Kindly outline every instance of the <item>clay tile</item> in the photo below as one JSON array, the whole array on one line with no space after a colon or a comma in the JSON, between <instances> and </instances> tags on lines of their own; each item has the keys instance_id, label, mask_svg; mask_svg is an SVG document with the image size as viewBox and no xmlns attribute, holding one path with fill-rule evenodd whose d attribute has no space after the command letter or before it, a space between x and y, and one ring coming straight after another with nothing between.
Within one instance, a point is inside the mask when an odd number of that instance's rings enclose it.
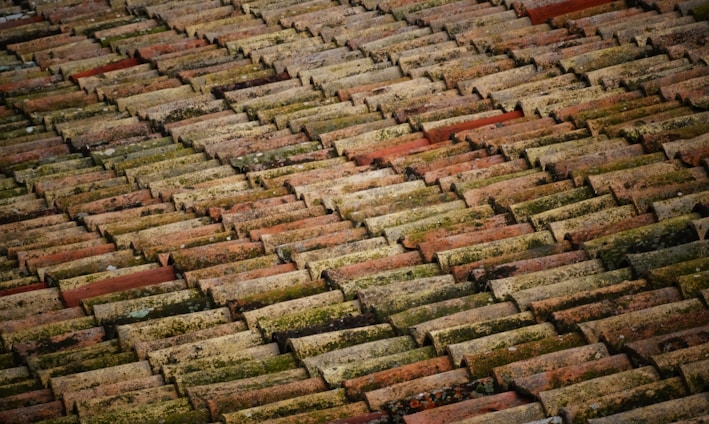
<instances>
[{"instance_id":1,"label":"clay tile","mask_svg":"<svg viewBox=\"0 0 709 424\"><path fill-rule=\"evenodd\" d=\"M607 0L596 0L598 1L586 2L563 1L555 2L550 2L547 4L543 4L538 7L526 8L525 7L526 15L530 17L532 21L532 23L536 25L545 22L561 15L568 14L611 2Z\"/></svg>"},{"instance_id":2,"label":"clay tile","mask_svg":"<svg viewBox=\"0 0 709 424\"><path fill-rule=\"evenodd\" d=\"M579 404L562 408L559 415L569 420L581 420L586 419L590 421L597 417L611 416L616 413L628 410L631 404L632 409L681 397L687 394L679 378L675 377L637 386L620 394L615 393L607 394Z\"/></svg>"},{"instance_id":3,"label":"clay tile","mask_svg":"<svg viewBox=\"0 0 709 424\"><path fill-rule=\"evenodd\" d=\"M702 393L656 403L654 404L617 413L603 417L590 419L589 422L596 424L608 424L622 420L655 420L687 422L693 422L692 418L698 417L701 421L701 417L706 415L707 408L709 408L707 396Z\"/></svg>"},{"instance_id":4,"label":"clay tile","mask_svg":"<svg viewBox=\"0 0 709 424\"><path fill-rule=\"evenodd\" d=\"M308 411L328 409L344 405L346 402L343 389L336 389L326 391L314 392L274 402L270 404L262 405L230 413L221 414L221 419L227 423L254 423L262 421L265 419L280 417L284 415L297 415L303 412Z\"/></svg>"},{"instance_id":5,"label":"clay tile","mask_svg":"<svg viewBox=\"0 0 709 424\"><path fill-rule=\"evenodd\" d=\"M62 295L65 303L69 306L78 306L81 299L103 294L109 293L113 291L122 290L168 281L175 280L175 270L171 267L163 267L141 272L136 275L127 275L105 280L70 291L63 292Z\"/></svg>"},{"instance_id":6,"label":"clay tile","mask_svg":"<svg viewBox=\"0 0 709 424\"><path fill-rule=\"evenodd\" d=\"M5 410L0 412L0 419L7 423L34 422L62 417L64 415L62 401L56 400L18 408Z\"/></svg>"}]
</instances>

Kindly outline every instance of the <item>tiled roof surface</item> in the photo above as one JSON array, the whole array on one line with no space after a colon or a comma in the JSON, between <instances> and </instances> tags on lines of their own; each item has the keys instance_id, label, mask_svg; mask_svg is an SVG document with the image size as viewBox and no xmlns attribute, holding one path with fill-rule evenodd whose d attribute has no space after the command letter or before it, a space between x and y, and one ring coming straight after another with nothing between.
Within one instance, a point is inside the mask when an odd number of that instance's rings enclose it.
<instances>
[{"instance_id":1,"label":"tiled roof surface","mask_svg":"<svg viewBox=\"0 0 709 424\"><path fill-rule=\"evenodd\" d=\"M217 0L205 1L109 0L0 1L0 422L7 423L509 423L696 423L709 421L709 25L707 0L349 0Z\"/></svg>"}]
</instances>

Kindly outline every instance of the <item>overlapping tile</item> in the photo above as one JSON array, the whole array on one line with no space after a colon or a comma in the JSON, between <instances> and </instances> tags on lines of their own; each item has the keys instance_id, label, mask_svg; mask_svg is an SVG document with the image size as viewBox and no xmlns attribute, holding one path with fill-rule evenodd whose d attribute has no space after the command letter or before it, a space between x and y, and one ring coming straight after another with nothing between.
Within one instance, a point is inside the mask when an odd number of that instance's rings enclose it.
<instances>
[{"instance_id":1,"label":"overlapping tile","mask_svg":"<svg viewBox=\"0 0 709 424\"><path fill-rule=\"evenodd\" d=\"M279 1L183 3L130 0L6 6L0 27L3 105L0 117L3 180L0 195L3 339L2 414L10 423L46 419L89 422L171 420L199 422L371 420L465 422L497 421L602 422L654 414L672 420L706 416L705 388L706 264L706 111L704 23L701 2L531 2ZM545 359L587 351L584 360L559 365ZM144 402L125 405L135 395Z\"/></svg>"}]
</instances>

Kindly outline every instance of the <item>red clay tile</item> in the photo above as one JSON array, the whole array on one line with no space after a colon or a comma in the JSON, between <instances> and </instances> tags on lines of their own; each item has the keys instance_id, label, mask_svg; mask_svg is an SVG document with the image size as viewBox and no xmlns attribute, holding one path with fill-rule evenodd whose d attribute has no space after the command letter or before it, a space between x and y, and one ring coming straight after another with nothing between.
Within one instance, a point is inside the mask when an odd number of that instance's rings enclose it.
<instances>
[{"instance_id":1,"label":"red clay tile","mask_svg":"<svg viewBox=\"0 0 709 424\"><path fill-rule=\"evenodd\" d=\"M406 234L400 242L405 247L409 249L415 249L421 244L438 241L448 237L473 231L489 230L496 228L503 227L509 223L510 217L504 214L498 214L484 220L476 220L474 226L471 226L470 223L463 223L457 224L443 228L431 230L421 234Z\"/></svg>"},{"instance_id":2,"label":"red clay tile","mask_svg":"<svg viewBox=\"0 0 709 424\"><path fill-rule=\"evenodd\" d=\"M676 302L680 301L682 297L677 289L673 287L633 294L629 294L615 299L605 299L599 302L582 305L552 313L551 319L562 332L567 331L572 331L575 327L576 323L604 318L608 316L625 313L667 303Z\"/></svg>"},{"instance_id":3,"label":"red clay tile","mask_svg":"<svg viewBox=\"0 0 709 424\"><path fill-rule=\"evenodd\" d=\"M418 248L423 258L427 262L432 262L436 253L443 250L447 250L470 245L492 241L534 232L533 226L526 224L511 225L485 230L467 232L462 234L449 236L436 241L432 241L419 244Z\"/></svg>"},{"instance_id":4,"label":"red clay tile","mask_svg":"<svg viewBox=\"0 0 709 424\"><path fill-rule=\"evenodd\" d=\"M167 266L111 278L90 284L70 291L66 291L61 294L65 304L69 307L79 306L82 299L133 288L142 287L163 282L175 280L176 276L174 267Z\"/></svg>"},{"instance_id":5,"label":"red clay tile","mask_svg":"<svg viewBox=\"0 0 709 424\"><path fill-rule=\"evenodd\" d=\"M244 240L235 240L210 244L177 251L171 253L171 261L177 269L184 272L216 265L221 263L238 261L254 257L263 253L263 246L261 242L251 242Z\"/></svg>"},{"instance_id":6,"label":"red clay tile","mask_svg":"<svg viewBox=\"0 0 709 424\"><path fill-rule=\"evenodd\" d=\"M634 409L640 410L645 406L656 404L683 397L688 394L679 376L666 379L641 385L619 393L610 393L579 404L567 406L560 409L559 414L570 422L578 422L584 420L593 421L594 417L607 417L613 414Z\"/></svg>"},{"instance_id":7,"label":"red clay tile","mask_svg":"<svg viewBox=\"0 0 709 424\"><path fill-rule=\"evenodd\" d=\"M535 372L540 372L553 363L547 363L543 358L548 354L554 358L554 352L560 352L557 356L564 358L569 358L565 351L583 346L586 342L579 333L567 333L567 334L546 338L539 340L515 345L513 349L505 348L496 349L486 352L467 355L463 359L464 366L467 366L473 377L484 377L490 375L494 375L498 383L502 388L506 388L515 375L529 375ZM541 365L541 369L528 366L538 361ZM599 350L595 348L593 355ZM537 361L535 357L541 357Z\"/></svg>"},{"instance_id":8,"label":"red clay tile","mask_svg":"<svg viewBox=\"0 0 709 424\"><path fill-rule=\"evenodd\" d=\"M29 269L33 271L39 268L58 264L74 260L115 251L116 247L112 242L98 245L76 249L69 251L55 253L35 258L31 258L26 261L26 264Z\"/></svg>"},{"instance_id":9,"label":"red clay tile","mask_svg":"<svg viewBox=\"0 0 709 424\"><path fill-rule=\"evenodd\" d=\"M645 280L636 280L626 281L609 286L596 289L583 291L576 293L534 301L532 301L530 307L538 319L548 321L554 312L573 308L581 304L587 304L595 301L597 302L601 301L607 297L611 298L631 293L635 293L651 288Z\"/></svg>"},{"instance_id":10,"label":"red clay tile","mask_svg":"<svg viewBox=\"0 0 709 424\"><path fill-rule=\"evenodd\" d=\"M429 138L421 138L407 143L406 143L373 151L368 153L363 153L355 155L352 159L360 166L372 164L376 160L384 158L398 157L405 156L408 152L417 150L430 144Z\"/></svg>"},{"instance_id":11,"label":"red clay tile","mask_svg":"<svg viewBox=\"0 0 709 424\"><path fill-rule=\"evenodd\" d=\"M248 237L252 240L260 240L261 235L280 233L280 232L329 224L340 221L340 218L333 214L323 214L322 212L306 210L304 210L309 217L293 220L262 228L250 229L248 231Z\"/></svg>"},{"instance_id":12,"label":"red clay tile","mask_svg":"<svg viewBox=\"0 0 709 424\"><path fill-rule=\"evenodd\" d=\"M365 397L371 409L380 409L384 408L397 407L397 402L406 400L420 393L430 393L437 389L465 384L469 382L469 378L466 370L458 368L452 370L405 381L375 390L371 390L365 393Z\"/></svg>"},{"instance_id":13,"label":"red clay tile","mask_svg":"<svg viewBox=\"0 0 709 424\"><path fill-rule=\"evenodd\" d=\"M51 402L54 398L50 389L40 389L38 390L30 391L14 395L4 397L0 403L0 410L4 411L20 407L33 405L42 403Z\"/></svg>"},{"instance_id":14,"label":"red clay tile","mask_svg":"<svg viewBox=\"0 0 709 424\"><path fill-rule=\"evenodd\" d=\"M565 14L604 4L610 3L612 0L603 0L581 1L567 0L569 1L564 1L556 2L529 9L526 9L526 15L530 17L531 21L535 25L543 23L555 17Z\"/></svg>"},{"instance_id":15,"label":"red clay tile","mask_svg":"<svg viewBox=\"0 0 709 424\"><path fill-rule=\"evenodd\" d=\"M49 420L61 417L64 415L64 409L61 401L58 400L39 404L5 411L0 411L0 420L7 424L17 424L34 422L38 422L44 420Z\"/></svg>"},{"instance_id":16,"label":"red clay tile","mask_svg":"<svg viewBox=\"0 0 709 424\"><path fill-rule=\"evenodd\" d=\"M407 252L396 255L343 266L336 269L332 269L324 271L324 278L334 284L343 281L382 271L410 266L423 264L420 254L417 252Z\"/></svg>"},{"instance_id":17,"label":"red clay tile","mask_svg":"<svg viewBox=\"0 0 709 424\"><path fill-rule=\"evenodd\" d=\"M40 289L44 289L49 286L44 282L38 282L40 283L29 284L17 287L5 289L0 292L0 297L8 296L14 294L27 292Z\"/></svg>"},{"instance_id":18,"label":"red clay tile","mask_svg":"<svg viewBox=\"0 0 709 424\"><path fill-rule=\"evenodd\" d=\"M239 392L213 399L209 399L207 402L212 419L217 420L222 413L243 409L275 402L282 400L324 391L328 388L326 384L319 376L305 380L282 384L281 385L248 391Z\"/></svg>"},{"instance_id":19,"label":"red clay tile","mask_svg":"<svg viewBox=\"0 0 709 424\"><path fill-rule=\"evenodd\" d=\"M570 241L573 245L578 246L586 241L612 234L625 230L645 226L656 222L656 219L653 213L646 213L619 222L600 227L590 229L568 234L565 238Z\"/></svg>"},{"instance_id":20,"label":"red clay tile","mask_svg":"<svg viewBox=\"0 0 709 424\"><path fill-rule=\"evenodd\" d=\"M94 327L89 329L76 331L54 336L44 339L21 342L13 343L13 352L21 357L49 353L90 346L105 340L107 335L104 327Z\"/></svg>"},{"instance_id":21,"label":"red clay tile","mask_svg":"<svg viewBox=\"0 0 709 424\"><path fill-rule=\"evenodd\" d=\"M86 315L80 307L75 307L73 308L66 308L57 310L45 311L43 313L32 315L19 319L5 321L0 323L3 333L10 333L24 330L38 326L54 322L60 322L66 320L82 317Z\"/></svg>"},{"instance_id":22,"label":"red clay tile","mask_svg":"<svg viewBox=\"0 0 709 424\"><path fill-rule=\"evenodd\" d=\"M637 363L651 363L652 357L664 353L672 352L694 346L698 346L707 343L708 339L707 326L700 326L683 330L636 341L627 344L626 349L632 360Z\"/></svg>"},{"instance_id":23,"label":"red clay tile","mask_svg":"<svg viewBox=\"0 0 709 424\"><path fill-rule=\"evenodd\" d=\"M679 302L660 305L624 314L601 319L596 321L586 322L579 325L587 339L591 340L598 337L615 349L620 349L627 343L678 331L709 323L709 312L694 301L699 300L695 298ZM628 319L634 319L634 325L628 328L625 324ZM661 312L662 317L652 316ZM618 322L624 322L619 326Z\"/></svg>"},{"instance_id":24,"label":"red clay tile","mask_svg":"<svg viewBox=\"0 0 709 424\"><path fill-rule=\"evenodd\" d=\"M208 211L209 217L218 222L223 214L234 214L246 212L252 210L258 210L293 202L297 200L295 195L287 194L286 195L239 203L235 204L229 208L214 207L210 207Z\"/></svg>"},{"instance_id":25,"label":"red clay tile","mask_svg":"<svg viewBox=\"0 0 709 424\"><path fill-rule=\"evenodd\" d=\"M559 179L564 179L570 176L574 179L575 185L583 185L586 174L591 172L594 167L639 157L646 152L640 144L633 144L627 146L588 154L578 157L559 161L548 165L548 170Z\"/></svg>"},{"instance_id":26,"label":"red clay tile","mask_svg":"<svg viewBox=\"0 0 709 424\"><path fill-rule=\"evenodd\" d=\"M470 273L475 270L484 267L497 265L520 260L557 254L572 250L571 244L565 241L549 245L527 250L526 251L492 257L469 263L451 267L451 272L457 281L467 281L471 278Z\"/></svg>"},{"instance_id":27,"label":"red clay tile","mask_svg":"<svg viewBox=\"0 0 709 424\"><path fill-rule=\"evenodd\" d=\"M501 393L480 397L427 410L413 414L404 416L403 419L406 424L423 424L433 422L441 424L456 422L471 417L480 416L493 411L501 410L520 405L526 404L530 401L526 398L519 395L513 391L508 391Z\"/></svg>"},{"instance_id":28,"label":"red clay tile","mask_svg":"<svg viewBox=\"0 0 709 424\"><path fill-rule=\"evenodd\" d=\"M116 211L126 208L131 208L160 203L160 200L152 197L149 190L139 190L130 193L92 201L77 205L69 205L66 210L70 217L75 218L80 214L95 214Z\"/></svg>"},{"instance_id":29,"label":"red clay tile","mask_svg":"<svg viewBox=\"0 0 709 424\"><path fill-rule=\"evenodd\" d=\"M95 68L70 75L69 78L73 81L78 81L79 78L83 78L95 75L103 74L103 73L116 70L128 68L139 65L142 62L138 59L134 58L130 58L115 62L114 62Z\"/></svg>"},{"instance_id":30,"label":"red clay tile","mask_svg":"<svg viewBox=\"0 0 709 424\"><path fill-rule=\"evenodd\" d=\"M209 44L207 40L203 39L195 39L185 38L184 40L180 40L169 44L163 44L151 45L143 47L139 47L136 52L136 56L144 60L153 60L164 54L172 53L182 51L187 51L194 48L203 47Z\"/></svg>"},{"instance_id":31,"label":"red clay tile","mask_svg":"<svg viewBox=\"0 0 709 424\"><path fill-rule=\"evenodd\" d=\"M490 267L481 267L470 272L470 279L480 284L485 283L489 280L509 277L526 273L535 272L588 260L588 256L584 250L574 250L573 251L565 252L534 258L524 259L492 266Z\"/></svg>"},{"instance_id":32,"label":"red clay tile","mask_svg":"<svg viewBox=\"0 0 709 424\"><path fill-rule=\"evenodd\" d=\"M454 164L440 168L431 170L424 173L423 178L427 185L433 184L444 178L458 175L470 171L486 169L501 164L508 163L502 155L496 154L498 155L487 156L466 162ZM443 185L444 190L448 190L449 186Z\"/></svg>"},{"instance_id":33,"label":"red clay tile","mask_svg":"<svg viewBox=\"0 0 709 424\"><path fill-rule=\"evenodd\" d=\"M632 365L625 354L619 354L594 360L579 363L516 379L513 382L515 389L528 396L537 396L540 392L554 389L587 380L591 374L594 378L632 369Z\"/></svg>"},{"instance_id":34,"label":"red clay tile","mask_svg":"<svg viewBox=\"0 0 709 424\"><path fill-rule=\"evenodd\" d=\"M589 36L596 34L598 28L603 25L612 22L618 21L644 12L642 8L633 7L629 8L623 8L616 10L607 11L607 12L595 15L577 18L568 22L567 23L571 31Z\"/></svg>"},{"instance_id":35,"label":"red clay tile","mask_svg":"<svg viewBox=\"0 0 709 424\"><path fill-rule=\"evenodd\" d=\"M435 128L425 132L426 137L430 139L433 144L441 141L447 140L456 133L467 131L490 125L496 125L502 122L505 122L524 117L522 111L512 111L487 118L483 118L476 120L448 126Z\"/></svg>"},{"instance_id":36,"label":"red clay tile","mask_svg":"<svg viewBox=\"0 0 709 424\"><path fill-rule=\"evenodd\" d=\"M70 147L66 144L57 144L52 146L51 146L24 152L15 153L6 155L0 158L0 166L4 168L7 167L25 162L39 161L40 160L58 156L63 156L70 153Z\"/></svg>"},{"instance_id":37,"label":"red clay tile","mask_svg":"<svg viewBox=\"0 0 709 424\"><path fill-rule=\"evenodd\" d=\"M427 173L452 166L485 158L489 156L485 150L470 150L466 144L456 144L455 147L452 146L448 149L443 150L439 149L436 153L439 151L442 153L420 163L414 162L403 168L399 173L403 173L411 178L415 177L419 178ZM440 145L443 143L438 143L435 145Z\"/></svg>"}]
</instances>

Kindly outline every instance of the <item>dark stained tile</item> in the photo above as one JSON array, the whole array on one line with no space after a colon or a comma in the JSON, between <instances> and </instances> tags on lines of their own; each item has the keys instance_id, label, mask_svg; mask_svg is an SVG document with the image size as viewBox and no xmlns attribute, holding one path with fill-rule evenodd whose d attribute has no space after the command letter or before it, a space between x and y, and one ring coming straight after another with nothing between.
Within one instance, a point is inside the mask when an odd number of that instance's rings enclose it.
<instances>
[{"instance_id":1,"label":"dark stained tile","mask_svg":"<svg viewBox=\"0 0 709 424\"><path fill-rule=\"evenodd\" d=\"M599 417L610 416L625 411L682 397L686 395L686 391L679 378L676 377L640 385L621 394L610 394L604 395L592 400L570 407L564 407L560 412L561 415L570 420L581 420L585 419L592 420L596 417L596 419L603 419Z\"/></svg>"},{"instance_id":2,"label":"dark stained tile","mask_svg":"<svg viewBox=\"0 0 709 424\"><path fill-rule=\"evenodd\" d=\"M658 419L668 421L693 422L692 418L698 417L701 421L701 417L706 415L707 403L705 394L695 394L650 405L614 414L604 417L591 420L594 424L600 424L614 422L621 420L644 419Z\"/></svg>"}]
</instances>

